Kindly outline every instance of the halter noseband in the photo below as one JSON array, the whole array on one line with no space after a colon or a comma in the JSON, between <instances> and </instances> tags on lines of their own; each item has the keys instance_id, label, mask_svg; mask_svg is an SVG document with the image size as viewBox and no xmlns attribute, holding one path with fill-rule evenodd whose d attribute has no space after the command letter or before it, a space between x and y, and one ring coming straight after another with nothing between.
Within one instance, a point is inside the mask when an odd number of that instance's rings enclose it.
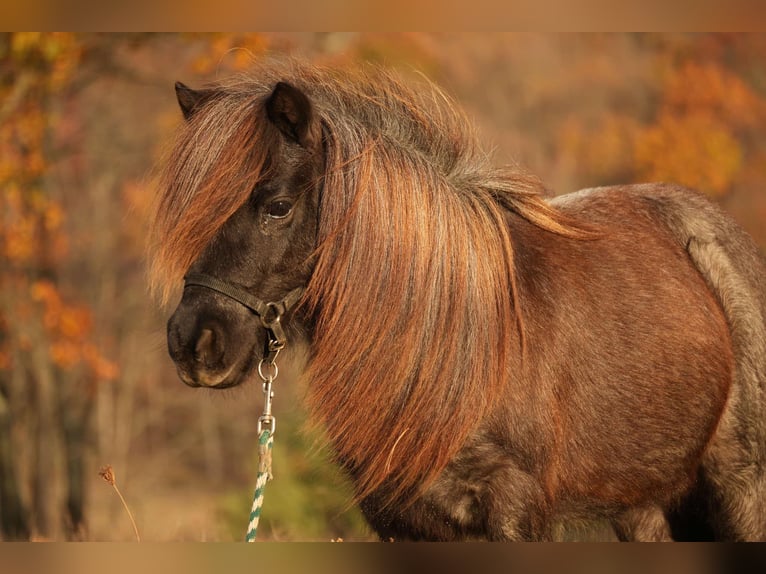
<instances>
[{"instance_id":1,"label":"halter noseband","mask_svg":"<svg viewBox=\"0 0 766 574\"><path fill-rule=\"evenodd\" d=\"M281 300L277 302L266 302L235 286L212 276L199 273L190 273L184 277L185 283L184 288L191 286L199 286L207 288L227 296L243 305L259 316L262 325L269 333L265 358L266 362L270 362L269 357L273 358L285 345L287 340L281 322L281 317L298 302L304 292L304 288L299 287L291 291Z\"/></svg>"}]
</instances>

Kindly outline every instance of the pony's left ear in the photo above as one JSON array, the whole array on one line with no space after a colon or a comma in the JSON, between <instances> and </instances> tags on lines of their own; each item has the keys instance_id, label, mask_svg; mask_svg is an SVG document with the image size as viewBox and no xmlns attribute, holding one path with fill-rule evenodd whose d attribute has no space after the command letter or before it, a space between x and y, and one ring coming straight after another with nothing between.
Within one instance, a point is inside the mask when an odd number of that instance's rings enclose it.
<instances>
[{"instance_id":1,"label":"pony's left ear","mask_svg":"<svg viewBox=\"0 0 766 574\"><path fill-rule=\"evenodd\" d=\"M307 96L299 89L285 82L278 82L266 102L266 110L269 118L287 138L310 150L318 149L321 139L321 130L320 123L315 114L311 103Z\"/></svg>"},{"instance_id":2,"label":"pony's left ear","mask_svg":"<svg viewBox=\"0 0 766 574\"><path fill-rule=\"evenodd\" d=\"M213 90L195 90L180 82L175 82L175 88L176 96L185 120L189 120L198 108L211 99L214 93Z\"/></svg>"}]
</instances>

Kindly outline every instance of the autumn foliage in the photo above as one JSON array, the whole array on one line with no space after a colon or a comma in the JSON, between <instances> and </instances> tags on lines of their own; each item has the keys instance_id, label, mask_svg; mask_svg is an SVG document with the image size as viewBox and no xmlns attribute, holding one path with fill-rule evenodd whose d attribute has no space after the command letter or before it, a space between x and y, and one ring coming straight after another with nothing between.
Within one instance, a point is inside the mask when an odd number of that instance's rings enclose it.
<instances>
[{"instance_id":1,"label":"autumn foliage","mask_svg":"<svg viewBox=\"0 0 766 574\"><path fill-rule=\"evenodd\" d=\"M13 33L0 36L0 192L0 408L0 433L7 433L0 447L0 503L3 537L11 539L53 533L59 504L49 492L67 491L70 505L66 523L72 536L82 528L81 485L70 482L77 478L58 473L52 456L57 450L55 441L62 441L66 451L80 448L70 441L82 439L81 426L87 426L87 418L78 420L55 414L61 409L70 409L71 414L85 415L94 398L95 384L116 379L119 370L93 338L93 322L89 306L61 290L58 279L60 269L68 264L69 240L64 224L66 215L48 175L57 153L55 99L67 97L67 86L82 56L80 42L73 34L43 33ZM35 477L47 467L47 485L41 478L31 481L31 494L24 496L27 486L16 483L24 468ZM82 395L71 405L72 390ZM15 438L21 439L22 448L11 442ZM60 385L67 385L63 393L56 388Z\"/></svg>"},{"instance_id":2,"label":"autumn foliage","mask_svg":"<svg viewBox=\"0 0 766 574\"><path fill-rule=\"evenodd\" d=\"M55 280L57 267L66 264L69 240L63 227L64 211L46 184L46 172L49 165L57 119L50 111L50 101L64 91L81 55L78 39L72 34L15 33L4 38L5 63L0 91L0 101L4 102L0 114L0 192L0 286L4 295L0 309L0 369L20 368L21 354L29 351L33 345L42 343L55 367L67 370L84 367L88 376L110 380L117 376L117 368L90 339L92 323L88 308L73 298L62 295Z\"/></svg>"},{"instance_id":3,"label":"autumn foliage","mask_svg":"<svg viewBox=\"0 0 766 574\"><path fill-rule=\"evenodd\" d=\"M744 183L749 174L763 157L763 130L766 119L766 103L763 87L732 66L731 55L725 48L726 37L701 37L696 45L667 40L649 62L657 83L635 86L635 91L647 93L643 109L606 109L588 124L580 117L568 117L558 137L560 153L577 162L579 175L604 182L631 181L671 181L694 188L716 197L722 197ZM621 74L618 62L611 73Z\"/></svg>"}]
</instances>

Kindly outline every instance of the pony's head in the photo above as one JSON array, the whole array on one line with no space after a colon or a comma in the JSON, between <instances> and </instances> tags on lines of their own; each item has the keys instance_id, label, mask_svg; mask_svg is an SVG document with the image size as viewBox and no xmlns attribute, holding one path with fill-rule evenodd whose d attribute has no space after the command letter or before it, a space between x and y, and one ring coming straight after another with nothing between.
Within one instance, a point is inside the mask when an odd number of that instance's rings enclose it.
<instances>
[{"instance_id":1,"label":"pony's head","mask_svg":"<svg viewBox=\"0 0 766 574\"><path fill-rule=\"evenodd\" d=\"M279 82L268 93L244 96L235 89L193 90L179 83L175 88L185 123L165 179L166 192L157 214L168 241L160 250L160 263L189 277L205 277L225 287L215 289L187 279L183 296L167 325L168 349L182 380L189 385L221 388L236 385L249 378L261 354L266 332L264 325L275 317L266 317L289 292L306 285L311 271L311 255L316 243L318 197L323 161L320 123L304 93L287 83ZM258 315L256 305L247 306L247 296L261 301L264 307Z\"/></svg>"}]
</instances>

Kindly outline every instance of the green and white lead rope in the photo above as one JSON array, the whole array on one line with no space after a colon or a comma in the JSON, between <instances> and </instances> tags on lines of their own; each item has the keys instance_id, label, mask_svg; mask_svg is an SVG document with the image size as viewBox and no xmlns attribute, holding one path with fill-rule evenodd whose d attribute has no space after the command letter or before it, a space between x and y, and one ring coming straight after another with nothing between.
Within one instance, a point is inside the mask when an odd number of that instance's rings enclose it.
<instances>
[{"instance_id":1,"label":"green and white lead rope","mask_svg":"<svg viewBox=\"0 0 766 574\"><path fill-rule=\"evenodd\" d=\"M265 488L267 482L273 478L271 468L273 441L273 435L270 429L265 429L260 433L259 440L259 458L258 471L248 527L245 540L247 542L254 542L256 537L257 530L262 508Z\"/></svg>"},{"instance_id":2,"label":"green and white lead rope","mask_svg":"<svg viewBox=\"0 0 766 574\"><path fill-rule=\"evenodd\" d=\"M261 513L266 483L273 478L272 473L272 459L273 437L276 427L276 420L272 413L272 402L274 395L272 386L279 373L276 359L286 342L282 329L279 323L280 313L272 322L264 325L268 330L268 354L258 363L258 373L263 382L264 404L263 414L258 418L259 452L258 471L245 542L254 542ZM277 333L282 333L281 339L275 333L275 327L279 327Z\"/></svg>"}]
</instances>

